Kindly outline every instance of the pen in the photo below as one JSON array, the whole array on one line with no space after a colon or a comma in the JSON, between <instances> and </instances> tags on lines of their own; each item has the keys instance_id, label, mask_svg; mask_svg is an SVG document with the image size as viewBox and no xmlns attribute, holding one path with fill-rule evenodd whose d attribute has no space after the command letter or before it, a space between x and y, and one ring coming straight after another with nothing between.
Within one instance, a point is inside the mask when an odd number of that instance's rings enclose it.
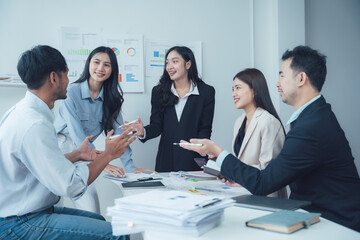
<instances>
[{"instance_id":1,"label":"pen","mask_svg":"<svg viewBox=\"0 0 360 240\"><path fill-rule=\"evenodd\" d=\"M216 203L220 202L222 200L218 198L214 198L214 199L208 201L204 201L206 202L200 204L196 204L197 207L201 207L202 208L213 205Z\"/></svg>"},{"instance_id":2,"label":"pen","mask_svg":"<svg viewBox=\"0 0 360 240\"><path fill-rule=\"evenodd\" d=\"M132 124L137 122L138 120L137 119L132 121L131 121L127 123L121 125L117 128L120 128L124 126Z\"/></svg>"},{"instance_id":3,"label":"pen","mask_svg":"<svg viewBox=\"0 0 360 240\"><path fill-rule=\"evenodd\" d=\"M147 177L143 177L145 178L140 178L136 180L139 181L145 181L156 180L160 180L163 178L159 178Z\"/></svg>"},{"instance_id":4,"label":"pen","mask_svg":"<svg viewBox=\"0 0 360 240\"><path fill-rule=\"evenodd\" d=\"M121 135L113 135L109 137L111 138L109 139L113 139ZM133 132L129 132L128 135L134 134L138 131L131 131Z\"/></svg>"},{"instance_id":5,"label":"pen","mask_svg":"<svg viewBox=\"0 0 360 240\"><path fill-rule=\"evenodd\" d=\"M173 143L173 145L179 146L183 145L190 146L203 146L203 144L191 143Z\"/></svg>"},{"instance_id":6,"label":"pen","mask_svg":"<svg viewBox=\"0 0 360 240\"><path fill-rule=\"evenodd\" d=\"M213 192L221 192L223 191L212 189L199 187L195 187L194 190L203 190Z\"/></svg>"}]
</instances>

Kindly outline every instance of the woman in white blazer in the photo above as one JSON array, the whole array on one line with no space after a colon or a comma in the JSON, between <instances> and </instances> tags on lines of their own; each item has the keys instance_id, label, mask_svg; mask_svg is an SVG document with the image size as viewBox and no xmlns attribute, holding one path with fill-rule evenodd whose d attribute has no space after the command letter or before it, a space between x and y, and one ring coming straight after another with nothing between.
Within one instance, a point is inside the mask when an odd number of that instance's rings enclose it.
<instances>
[{"instance_id":1,"label":"woman in white blazer","mask_svg":"<svg viewBox=\"0 0 360 240\"><path fill-rule=\"evenodd\" d=\"M278 115L272 103L267 85L266 80L262 72L256 69L246 69L236 74L233 80L233 98L236 109L243 109L244 113L237 119L234 125L234 135L232 144L233 148L233 154L238 157L240 161L257 168L261 170L265 168L271 160L279 154L282 148L285 137L285 131ZM275 197L287 198L286 188L285 188L269 195ZM238 184L232 182L227 183L234 186Z\"/></svg>"}]
</instances>

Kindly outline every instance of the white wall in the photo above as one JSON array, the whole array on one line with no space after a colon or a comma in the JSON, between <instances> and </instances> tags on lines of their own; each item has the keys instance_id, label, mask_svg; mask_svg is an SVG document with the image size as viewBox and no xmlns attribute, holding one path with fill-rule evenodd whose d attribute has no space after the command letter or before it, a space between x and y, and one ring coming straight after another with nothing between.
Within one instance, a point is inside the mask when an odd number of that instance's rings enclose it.
<instances>
[{"instance_id":1,"label":"white wall","mask_svg":"<svg viewBox=\"0 0 360 240\"><path fill-rule=\"evenodd\" d=\"M213 127L213 138L223 146L229 148L231 143L232 127L234 121L239 113L234 110L231 96L232 78L237 72L250 65L250 27L249 23L250 15L250 0L239 1L235 0L199 0L195 1L189 0L180 1L170 0L106 0L102 1L84 0L74 1L66 0L62 1L20 0L0 0L0 69L0 73L11 73L16 72L16 65L20 54L35 45L40 44L47 44L56 48L60 47L59 34L60 27L65 26L102 28L104 33L115 31L119 33L143 33L145 38L152 38L168 40L200 40L203 44L203 80L216 88L216 109ZM143 120L145 124L149 122L151 89L158 82L158 78L145 78L145 92L141 94L124 94L125 102L122 111L125 119L130 120L134 119L139 115ZM143 144L138 141L132 144L134 161L138 167L154 168L158 139ZM0 87L0 117L12 105L16 103L25 94L25 89L19 89L8 87ZM102 147L102 139L98 139L97 143L98 148Z\"/></svg>"},{"instance_id":2,"label":"white wall","mask_svg":"<svg viewBox=\"0 0 360 240\"><path fill-rule=\"evenodd\" d=\"M277 90L276 85L279 78L279 72L282 54L288 49L291 49L298 45L305 45L305 20L304 0L274 0L270 1L266 0L254 0L254 66L262 71L266 77L271 97L274 105L283 123L287 123L286 122L293 110L289 105L282 103L281 99Z\"/></svg>"},{"instance_id":3,"label":"white wall","mask_svg":"<svg viewBox=\"0 0 360 240\"><path fill-rule=\"evenodd\" d=\"M327 56L327 77L322 92L326 100L330 103L335 114L346 135L351 147L357 169L360 175L360 132L359 128L360 118L360 109L359 105L360 101L360 79L359 75L360 61L360 0L319 0L315 1L305 0L306 18L306 44L313 48L317 49Z\"/></svg>"},{"instance_id":4,"label":"white wall","mask_svg":"<svg viewBox=\"0 0 360 240\"><path fill-rule=\"evenodd\" d=\"M278 54L279 42L279 37L278 39L279 32L278 1L259 0L255 0L254 3L254 67L260 69L263 73L266 78L271 98L275 108L279 113L279 95L276 89L276 82L278 79L279 58Z\"/></svg>"}]
</instances>

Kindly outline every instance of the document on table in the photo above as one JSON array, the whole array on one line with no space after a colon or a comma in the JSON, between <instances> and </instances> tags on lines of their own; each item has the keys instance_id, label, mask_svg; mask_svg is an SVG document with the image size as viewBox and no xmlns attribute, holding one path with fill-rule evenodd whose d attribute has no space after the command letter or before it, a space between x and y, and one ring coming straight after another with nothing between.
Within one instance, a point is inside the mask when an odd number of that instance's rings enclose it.
<instances>
[{"instance_id":1,"label":"document on table","mask_svg":"<svg viewBox=\"0 0 360 240\"><path fill-rule=\"evenodd\" d=\"M150 177L154 179L155 180L161 180L162 178L162 176L158 174L153 173L149 174L145 173L126 173L126 176L124 177L114 177L113 175L109 174L105 174L104 177L110 179L119 181L124 182L130 182L139 181L139 179L149 178Z\"/></svg>"}]
</instances>

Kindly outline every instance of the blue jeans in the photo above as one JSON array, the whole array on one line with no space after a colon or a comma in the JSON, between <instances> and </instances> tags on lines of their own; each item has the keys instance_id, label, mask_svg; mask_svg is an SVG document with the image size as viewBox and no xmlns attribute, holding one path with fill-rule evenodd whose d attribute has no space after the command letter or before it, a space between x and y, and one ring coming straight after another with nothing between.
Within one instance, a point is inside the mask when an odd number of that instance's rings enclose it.
<instances>
[{"instance_id":1,"label":"blue jeans","mask_svg":"<svg viewBox=\"0 0 360 240\"><path fill-rule=\"evenodd\" d=\"M112 231L111 224L104 219L101 215L94 213L81 210L61 207L53 207L41 212L27 214L22 216L12 216L5 218L0 218L0 240L17 239L86 239L126 239L126 236L113 236Z\"/></svg>"}]
</instances>

